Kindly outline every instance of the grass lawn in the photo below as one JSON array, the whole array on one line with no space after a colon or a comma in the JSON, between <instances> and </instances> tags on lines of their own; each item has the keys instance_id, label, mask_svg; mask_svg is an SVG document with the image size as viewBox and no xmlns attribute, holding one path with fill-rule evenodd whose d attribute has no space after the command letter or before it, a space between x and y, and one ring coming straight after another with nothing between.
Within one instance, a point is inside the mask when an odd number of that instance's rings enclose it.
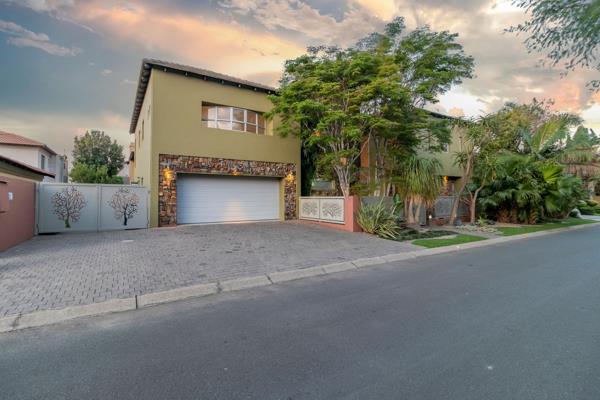
<instances>
[{"instance_id":1,"label":"grass lawn","mask_svg":"<svg viewBox=\"0 0 600 400\"><path fill-rule=\"evenodd\" d=\"M505 236L510 236L541 231L561 228L571 226L581 225L594 223L598 221L596 221L574 218L568 218L563 221L559 222L548 223L532 225L526 225L518 227L494 227L499 231Z\"/></svg>"},{"instance_id":2,"label":"grass lawn","mask_svg":"<svg viewBox=\"0 0 600 400\"><path fill-rule=\"evenodd\" d=\"M441 247L445 246L456 245L484 240L487 238L483 238L485 237L463 234L458 234L455 238L439 239L421 239L415 240L411 243L413 244L429 248Z\"/></svg>"}]
</instances>

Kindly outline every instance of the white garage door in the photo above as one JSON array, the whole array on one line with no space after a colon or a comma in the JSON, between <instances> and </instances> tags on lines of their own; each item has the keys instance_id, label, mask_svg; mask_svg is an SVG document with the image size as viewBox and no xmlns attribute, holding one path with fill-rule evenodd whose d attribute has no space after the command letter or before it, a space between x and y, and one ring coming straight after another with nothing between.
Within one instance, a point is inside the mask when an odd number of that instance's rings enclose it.
<instances>
[{"instance_id":1,"label":"white garage door","mask_svg":"<svg viewBox=\"0 0 600 400\"><path fill-rule=\"evenodd\" d=\"M192 223L205 223L274 220L279 219L279 180L272 178L238 177L185 174L178 174L177 179L177 223L181 224Z\"/></svg>"}]
</instances>

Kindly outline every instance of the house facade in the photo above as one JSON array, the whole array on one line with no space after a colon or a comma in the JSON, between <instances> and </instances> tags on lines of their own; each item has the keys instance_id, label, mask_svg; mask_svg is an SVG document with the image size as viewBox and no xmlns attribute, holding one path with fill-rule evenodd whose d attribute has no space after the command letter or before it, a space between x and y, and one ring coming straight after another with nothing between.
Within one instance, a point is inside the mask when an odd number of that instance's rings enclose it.
<instances>
[{"instance_id":1,"label":"house facade","mask_svg":"<svg viewBox=\"0 0 600 400\"><path fill-rule=\"evenodd\" d=\"M454 125L451 129L451 142L440 151L432 151L429 143L425 140L421 143L420 147L417 151L418 156L435 158L441 163L440 175L442 179L442 189L440 195L453 195L462 177L463 173L462 169L455 161L455 157L457 153L464 151L463 129ZM376 160L375 148L367 144L364 148L368 150L361 153L360 164L361 171L360 178L361 183L366 184L374 181L376 172L375 160ZM437 113L428 111L431 119L452 119L452 117Z\"/></svg>"},{"instance_id":2,"label":"house facade","mask_svg":"<svg viewBox=\"0 0 600 400\"><path fill-rule=\"evenodd\" d=\"M275 93L274 88L205 70L156 60L143 59L130 129L133 139L129 158L130 181L150 187L150 226L167 226L192 223L214 223L292 219L296 218L300 181L300 140L291 137L281 138L275 132L277 120L267 120L264 115L273 108L268 96Z\"/></svg>"},{"instance_id":3,"label":"house facade","mask_svg":"<svg viewBox=\"0 0 600 400\"><path fill-rule=\"evenodd\" d=\"M463 176L464 172L460 166L456 164L455 159L456 154L465 151L465 145L463 135L463 128L454 125L451 129L451 141L442 151L434 152L427 151L427 148L423 148L419 151L419 155L425 157L434 157L440 162L441 166L440 174L442 179L442 190L441 195L445 195L449 196L454 194ZM441 119L452 119L454 118L442 114L431 112L430 114L432 118Z\"/></svg>"},{"instance_id":4,"label":"house facade","mask_svg":"<svg viewBox=\"0 0 600 400\"><path fill-rule=\"evenodd\" d=\"M0 155L49 173L43 180L46 182L68 182L68 167L66 155L59 155L45 144L29 138L12 133L0 131Z\"/></svg>"}]
</instances>

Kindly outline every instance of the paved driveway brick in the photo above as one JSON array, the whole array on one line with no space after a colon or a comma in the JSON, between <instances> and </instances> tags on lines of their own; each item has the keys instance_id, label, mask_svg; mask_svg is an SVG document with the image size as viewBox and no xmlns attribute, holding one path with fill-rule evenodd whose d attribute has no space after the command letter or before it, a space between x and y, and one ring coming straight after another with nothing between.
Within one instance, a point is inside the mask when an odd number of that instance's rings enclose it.
<instances>
[{"instance_id":1,"label":"paved driveway brick","mask_svg":"<svg viewBox=\"0 0 600 400\"><path fill-rule=\"evenodd\" d=\"M29 241L0 254L0 317L15 314L98 302L215 281L308 267L413 250L418 248L410 244L383 240L364 234L352 234L295 222L184 226L143 230L51 235L38 236Z\"/></svg>"}]
</instances>

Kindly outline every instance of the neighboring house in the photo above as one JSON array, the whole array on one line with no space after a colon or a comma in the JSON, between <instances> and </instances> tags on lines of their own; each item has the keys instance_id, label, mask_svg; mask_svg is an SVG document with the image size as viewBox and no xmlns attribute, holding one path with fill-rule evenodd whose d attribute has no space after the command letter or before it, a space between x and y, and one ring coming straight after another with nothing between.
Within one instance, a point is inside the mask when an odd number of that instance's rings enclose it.
<instances>
[{"instance_id":1,"label":"neighboring house","mask_svg":"<svg viewBox=\"0 0 600 400\"><path fill-rule=\"evenodd\" d=\"M43 143L12 133L0 131L0 155L4 156L44 171L51 173L53 177L46 176L44 181L55 182L68 182L68 170L67 157L64 155L59 155Z\"/></svg>"},{"instance_id":2,"label":"neighboring house","mask_svg":"<svg viewBox=\"0 0 600 400\"><path fill-rule=\"evenodd\" d=\"M275 132L277 120L267 121L263 114L271 110L272 104L268 97L276 92L274 88L198 68L144 58L141 68L130 131L134 136L134 145L130 152L129 162L130 180L150 188L150 226L167 226L190 223L210 223L292 219L296 218L300 175L300 140L291 137L281 138Z\"/></svg>"},{"instance_id":3,"label":"neighboring house","mask_svg":"<svg viewBox=\"0 0 600 400\"><path fill-rule=\"evenodd\" d=\"M45 177L54 178L52 173L0 155L0 228L0 252L19 243L29 239L34 235L35 225L35 204L36 182L41 182Z\"/></svg>"},{"instance_id":4,"label":"neighboring house","mask_svg":"<svg viewBox=\"0 0 600 400\"><path fill-rule=\"evenodd\" d=\"M443 185L441 195L453 195L457 185L462 177L463 172L460 166L456 165L455 160L456 153L463 151L464 143L461 129L457 127L452 127L451 134L451 143L441 151L432 152L431 147L435 143L429 143L425 140L421 143L421 147L418 151L418 155L422 157L434 157L440 161L441 167L440 173ZM360 159L361 175L361 183L366 184L373 181L375 177L375 159L376 161L375 149L371 146L366 146L367 151L363 152ZM454 119L453 117L447 116L436 112L428 111L431 117L435 119Z\"/></svg>"},{"instance_id":5,"label":"neighboring house","mask_svg":"<svg viewBox=\"0 0 600 400\"><path fill-rule=\"evenodd\" d=\"M463 170L460 166L456 164L455 159L456 154L464 150L464 146L463 133L461 128L455 126L451 128L451 142L442 151L436 152L432 152L428 151L426 142L423 144L423 148L418 155L429 157L434 157L440 161L441 167L440 174L442 178L442 195L453 195L463 175ZM442 119L454 119L456 118L435 112L430 112L431 118Z\"/></svg>"}]
</instances>

